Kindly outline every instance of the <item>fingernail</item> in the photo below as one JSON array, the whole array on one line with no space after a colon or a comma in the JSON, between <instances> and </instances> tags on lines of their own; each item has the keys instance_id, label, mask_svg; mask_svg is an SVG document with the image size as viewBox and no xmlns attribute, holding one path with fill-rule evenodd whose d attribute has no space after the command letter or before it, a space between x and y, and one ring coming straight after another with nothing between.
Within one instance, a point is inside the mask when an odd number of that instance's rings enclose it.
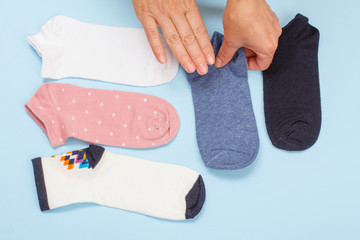
<instances>
[{"instance_id":1,"label":"fingernail","mask_svg":"<svg viewBox=\"0 0 360 240\"><path fill-rule=\"evenodd\" d=\"M199 73L202 75L206 74L208 70L207 68L204 64L200 64L199 67Z\"/></svg>"},{"instance_id":2,"label":"fingernail","mask_svg":"<svg viewBox=\"0 0 360 240\"><path fill-rule=\"evenodd\" d=\"M214 57L210 54L207 55L207 60L209 65L213 65L215 61Z\"/></svg>"},{"instance_id":3,"label":"fingernail","mask_svg":"<svg viewBox=\"0 0 360 240\"><path fill-rule=\"evenodd\" d=\"M214 65L216 68L217 68L221 67L222 63L222 61L218 58L217 57Z\"/></svg>"},{"instance_id":4,"label":"fingernail","mask_svg":"<svg viewBox=\"0 0 360 240\"><path fill-rule=\"evenodd\" d=\"M192 63L188 62L186 65L187 72L189 73L193 73L195 71L195 67Z\"/></svg>"},{"instance_id":5,"label":"fingernail","mask_svg":"<svg viewBox=\"0 0 360 240\"><path fill-rule=\"evenodd\" d=\"M164 56L162 55L160 55L159 59L162 64L166 63L166 60Z\"/></svg>"}]
</instances>

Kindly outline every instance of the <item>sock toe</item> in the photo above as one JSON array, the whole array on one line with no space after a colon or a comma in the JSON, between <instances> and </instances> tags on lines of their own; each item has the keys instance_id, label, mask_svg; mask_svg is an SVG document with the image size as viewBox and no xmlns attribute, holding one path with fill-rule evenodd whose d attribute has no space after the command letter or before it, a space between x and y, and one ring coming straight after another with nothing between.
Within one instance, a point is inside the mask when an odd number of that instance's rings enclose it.
<instances>
[{"instance_id":1,"label":"sock toe","mask_svg":"<svg viewBox=\"0 0 360 240\"><path fill-rule=\"evenodd\" d=\"M201 210L205 200L205 186L202 178L200 174L197 180L187 195L185 199L186 201L186 211L185 215L186 219L190 219L195 217Z\"/></svg>"},{"instance_id":2,"label":"sock toe","mask_svg":"<svg viewBox=\"0 0 360 240\"><path fill-rule=\"evenodd\" d=\"M212 156L209 161L205 161L206 166L211 168L218 169L225 169L229 170L234 169L240 169L246 167L252 163L256 157L258 152L259 146L258 144L249 148L245 151L242 151L229 149L213 150L211 153Z\"/></svg>"},{"instance_id":3,"label":"sock toe","mask_svg":"<svg viewBox=\"0 0 360 240\"><path fill-rule=\"evenodd\" d=\"M299 151L304 150L312 146L316 141L318 137L319 132L320 128L315 128L307 122L302 120L297 120L284 127L277 133L281 133L280 134L271 138L273 145L281 149L291 151Z\"/></svg>"}]
</instances>

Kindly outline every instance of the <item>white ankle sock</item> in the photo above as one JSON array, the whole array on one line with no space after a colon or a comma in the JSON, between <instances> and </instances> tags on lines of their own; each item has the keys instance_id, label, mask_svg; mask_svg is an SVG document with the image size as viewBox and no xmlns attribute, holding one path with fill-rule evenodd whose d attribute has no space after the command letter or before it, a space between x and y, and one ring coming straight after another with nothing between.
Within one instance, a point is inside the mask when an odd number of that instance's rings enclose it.
<instances>
[{"instance_id":1,"label":"white ankle sock","mask_svg":"<svg viewBox=\"0 0 360 240\"><path fill-rule=\"evenodd\" d=\"M196 172L188 168L171 164L161 163L112 153L99 146L92 145L88 148L50 157L37 158L32 160L33 164L36 184L40 207L42 211L48 210L74 203L90 202L140 213L156 217L177 220L181 220L195 217L201 211L205 198L205 188L201 176Z\"/></svg>"},{"instance_id":2,"label":"white ankle sock","mask_svg":"<svg viewBox=\"0 0 360 240\"><path fill-rule=\"evenodd\" d=\"M139 86L150 86L157 85L169 82L173 79L177 72L179 64L162 35L161 39L168 59L166 64L162 64L158 63L147 40L144 29L127 28L106 26L86 23L67 17L59 15L54 17L42 26L41 30L37 35L26 37L42 59L42 78L59 79L69 77L76 77L92 79L123 84Z\"/></svg>"}]
</instances>

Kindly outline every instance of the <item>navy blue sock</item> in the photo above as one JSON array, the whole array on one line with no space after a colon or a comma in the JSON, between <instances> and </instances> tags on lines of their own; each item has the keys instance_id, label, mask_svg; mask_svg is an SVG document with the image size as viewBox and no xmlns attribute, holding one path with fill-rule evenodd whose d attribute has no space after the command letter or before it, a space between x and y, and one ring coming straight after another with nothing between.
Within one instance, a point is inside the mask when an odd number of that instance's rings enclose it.
<instances>
[{"instance_id":1,"label":"navy blue sock","mask_svg":"<svg viewBox=\"0 0 360 240\"><path fill-rule=\"evenodd\" d=\"M196 126L196 135L201 156L207 167L219 169L236 169L245 167L252 163L257 154L259 146L258 134L250 95L247 73L247 63L244 50L240 48L229 63L222 68L218 69L210 65L208 74L202 76L196 73L187 74L188 80L191 86L195 112ZM223 35L215 31L211 41L216 55L223 41Z\"/></svg>"},{"instance_id":2,"label":"navy blue sock","mask_svg":"<svg viewBox=\"0 0 360 240\"><path fill-rule=\"evenodd\" d=\"M269 69L263 72L264 105L266 125L268 133L273 145L283 150L295 151L307 149L315 143L319 134L321 123L321 113L318 62L318 53L319 31L308 23L308 18L298 13L295 18L283 28L283 32L279 40L278 48L276 52L272 63Z\"/></svg>"}]
</instances>

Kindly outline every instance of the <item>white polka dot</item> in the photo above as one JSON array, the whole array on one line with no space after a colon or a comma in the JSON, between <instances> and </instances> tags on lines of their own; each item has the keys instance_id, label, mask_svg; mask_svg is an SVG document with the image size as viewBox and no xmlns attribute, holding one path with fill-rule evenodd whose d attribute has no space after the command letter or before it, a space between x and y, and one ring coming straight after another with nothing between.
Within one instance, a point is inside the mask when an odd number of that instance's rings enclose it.
<instances>
[{"instance_id":1,"label":"white polka dot","mask_svg":"<svg viewBox=\"0 0 360 240\"><path fill-rule=\"evenodd\" d=\"M125 143L122 143L123 148L125 145Z\"/></svg>"},{"instance_id":2,"label":"white polka dot","mask_svg":"<svg viewBox=\"0 0 360 240\"><path fill-rule=\"evenodd\" d=\"M62 129L64 129L64 125L62 125Z\"/></svg>"},{"instance_id":3,"label":"white polka dot","mask_svg":"<svg viewBox=\"0 0 360 240\"><path fill-rule=\"evenodd\" d=\"M55 124L55 122L56 121L52 120L52 124Z\"/></svg>"},{"instance_id":4,"label":"white polka dot","mask_svg":"<svg viewBox=\"0 0 360 240\"><path fill-rule=\"evenodd\" d=\"M155 146L155 143L152 143L152 146Z\"/></svg>"},{"instance_id":5,"label":"white polka dot","mask_svg":"<svg viewBox=\"0 0 360 240\"><path fill-rule=\"evenodd\" d=\"M64 90L66 89L62 88L62 92L66 91Z\"/></svg>"},{"instance_id":6,"label":"white polka dot","mask_svg":"<svg viewBox=\"0 0 360 240\"><path fill-rule=\"evenodd\" d=\"M101 101L100 106L102 107L104 105Z\"/></svg>"},{"instance_id":7,"label":"white polka dot","mask_svg":"<svg viewBox=\"0 0 360 240\"><path fill-rule=\"evenodd\" d=\"M148 128L148 131L151 131L151 128Z\"/></svg>"},{"instance_id":8,"label":"white polka dot","mask_svg":"<svg viewBox=\"0 0 360 240\"><path fill-rule=\"evenodd\" d=\"M38 108L43 109L43 107L41 106Z\"/></svg>"},{"instance_id":9,"label":"white polka dot","mask_svg":"<svg viewBox=\"0 0 360 240\"><path fill-rule=\"evenodd\" d=\"M71 101L74 103L77 101L74 99Z\"/></svg>"},{"instance_id":10,"label":"white polka dot","mask_svg":"<svg viewBox=\"0 0 360 240\"><path fill-rule=\"evenodd\" d=\"M85 133L87 130L87 128L84 128Z\"/></svg>"},{"instance_id":11,"label":"white polka dot","mask_svg":"<svg viewBox=\"0 0 360 240\"><path fill-rule=\"evenodd\" d=\"M60 138L60 140L59 138L60 142L63 142L63 139Z\"/></svg>"},{"instance_id":12,"label":"white polka dot","mask_svg":"<svg viewBox=\"0 0 360 240\"><path fill-rule=\"evenodd\" d=\"M126 107L129 109L132 107L129 105Z\"/></svg>"},{"instance_id":13,"label":"white polka dot","mask_svg":"<svg viewBox=\"0 0 360 240\"><path fill-rule=\"evenodd\" d=\"M75 136L75 133L73 131L72 136Z\"/></svg>"},{"instance_id":14,"label":"white polka dot","mask_svg":"<svg viewBox=\"0 0 360 240\"><path fill-rule=\"evenodd\" d=\"M142 119L141 118L141 116L138 116L138 120Z\"/></svg>"},{"instance_id":15,"label":"white polka dot","mask_svg":"<svg viewBox=\"0 0 360 240\"><path fill-rule=\"evenodd\" d=\"M110 136L113 136L113 132L110 132Z\"/></svg>"},{"instance_id":16,"label":"white polka dot","mask_svg":"<svg viewBox=\"0 0 360 240\"><path fill-rule=\"evenodd\" d=\"M119 95L114 96L117 98L119 98Z\"/></svg>"},{"instance_id":17,"label":"white polka dot","mask_svg":"<svg viewBox=\"0 0 360 240\"><path fill-rule=\"evenodd\" d=\"M112 115L114 118L116 114L114 113Z\"/></svg>"},{"instance_id":18,"label":"white polka dot","mask_svg":"<svg viewBox=\"0 0 360 240\"><path fill-rule=\"evenodd\" d=\"M157 111L154 111L154 114L157 114Z\"/></svg>"},{"instance_id":19,"label":"white polka dot","mask_svg":"<svg viewBox=\"0 0 360 240\"><path fill-rule=\"evenodd\" d=\"M88 96L91 96L92 93L90 92L89 91Z\"/></svg>"},{"instance_id":20,"label":"white polka dot","mask_svg":"<svg viewBox=\"0 0 360 240\"><path fill-rule=\"evenodd\" d=\"M144 102L147 102L147 98L146 99L145 97Z\"/></svg>"},{"instance_id":21,"label":"white polka dot","mask_svg":"<svg viewBox=\"0 0 360 240\"><path fill-rule=\"evenodd\" d=\"M97 139L94 141L97 143L100 141Z\"/></svg>"},{"instance_id":22,"label":"white polka dot","mask_svg":"<svg viewBox=\"0 0 360 240\"><path fill-rule=\"evenodd\" d=\"M101 123L101 121L98 121L99 126Z\"/></svg>"},{"instance_id":23,"label":"white polka dot","mask_svg":"<svg viewBox=\"0 0 360 240\"><path fill-rule=\"evenodd\" d=\"M124 124L124 128L128 127L127 126L127 124Z\"/></svg>"},{"instance_id":24,"label":"white polka dot","mask_svg":"<svg viewBox=\"0 0 360 240\"><path fill-rule=\"evenodd\" d=\"M136 139L139 140L139 136L136 136Z\"/></svg>"},{"instance_id":25,"label":"white polka dot","mask_svg":"<svg viewBox=\"0 0 360 240\"><path fill-rule=\"evenodd\" d=\"M72 120L75 120L74 116L73 118L72 116Z\"/></svg>"},{"instance_id":26,"label":"white polka dot","mask_svg":"<svg viewBox=\"0 0 360 240\"><path fill-rule=\"evenodd\" d=\"M88 114L89 113L88 110L85 110L85 114Z\"/></svg>"},{"instance_id":27,"label":"white polka dot","mask_svg":"<svg viewBox=\"0 0 360 240\"><path fill-rule=\"evenodd\" d=\"M57 107L57 111L60 111L60 107Z\"/></svg>"}]
</instances>

